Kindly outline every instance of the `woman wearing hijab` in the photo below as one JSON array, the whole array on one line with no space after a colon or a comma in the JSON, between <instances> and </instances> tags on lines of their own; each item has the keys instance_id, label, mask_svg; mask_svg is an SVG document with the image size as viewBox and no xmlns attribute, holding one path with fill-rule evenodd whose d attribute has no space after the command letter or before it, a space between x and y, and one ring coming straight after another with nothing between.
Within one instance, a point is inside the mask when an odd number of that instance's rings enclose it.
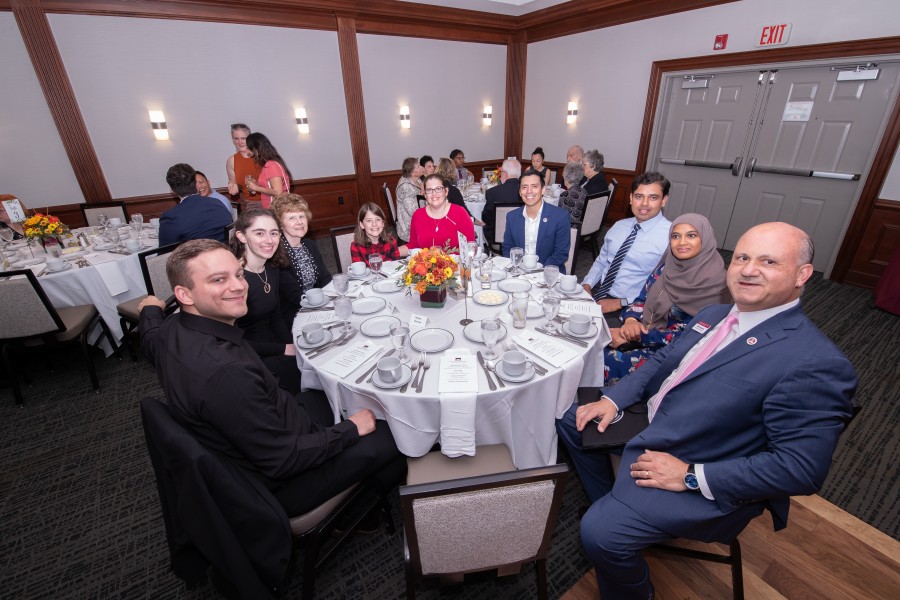
<instances>
[{"instance_id":1,"label":"woman wearing hijab","mask_svg":"<svg viewBox=\"0 0 900 600\"><path fill-rule=\"evenodd\" d=\"M706 217L689 212L674 219L670 229L670 247L646 282L641 294L622 313L623 327L610 329L612 340L605 352L605 385L610 385L637 368L657 350L674 341L682 332L686 324L702 309L713 304L732 302L726 286L724 262L717 250L717 244L712 227Z\"/></svg>"}]
</instances>

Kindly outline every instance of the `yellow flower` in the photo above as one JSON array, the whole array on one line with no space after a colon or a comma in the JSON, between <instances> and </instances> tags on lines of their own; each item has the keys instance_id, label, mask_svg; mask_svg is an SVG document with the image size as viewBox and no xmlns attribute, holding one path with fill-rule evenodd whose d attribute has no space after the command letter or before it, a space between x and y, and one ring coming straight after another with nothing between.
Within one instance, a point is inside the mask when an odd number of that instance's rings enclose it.
<instances>
[{"instance_id":1,"label":"yellow flower","mask_svg":"<svg viewBox=\"0 0 900 600\"><path fill-rule=\"evenodd\" d=\"M450 267L446 267L444 270L444 276L447 278L451 277L453 271Z\"/></svg>"},{"instance_id":2,"label":"yellow flower","mask_svg":"<svg viewBox=\"0 0 900 600\"><path fill-rule=\"evenodd\" d=\"M435 281L434 277L432 273L429 273L425 276L425 280L430 284L434 283Z\"/></svg>"},{"instance_id":3,"label":"yellow flower","mask_svg":"<svg viewBox=\"0 0 900 600\"><path fill-rule=\"evenodd\" d=\"M431 263L434 264L437 262L437 258L436 257L432 257L430 260Z\"/></svg>"}]
</instances>

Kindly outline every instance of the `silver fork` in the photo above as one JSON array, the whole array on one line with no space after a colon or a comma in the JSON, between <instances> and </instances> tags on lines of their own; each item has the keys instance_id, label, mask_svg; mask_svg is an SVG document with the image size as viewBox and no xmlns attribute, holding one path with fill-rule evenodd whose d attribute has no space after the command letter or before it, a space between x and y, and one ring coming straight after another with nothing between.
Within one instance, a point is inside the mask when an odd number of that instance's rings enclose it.
<instances>
[{"instance_id":1,"label":"silver fork","mask_svg":"<svg viewBox=\"0 0 900 600\"><path fill-rule=\"evenodd\" d=\"M399 389L400 393L405 393L408 389L412 381L414 388L415 386L415 382L418 372L421 368L423 364L423 360L420 355L418 362L414 361L410 361L413 363L412 372L410 379Z\"/></svg>"},{"instance_id":2,"label":"silver fork","mask_svg":"<svg viewBox=\"0 0 900 600\"><path fill-rule=\"evenodd\" d=\"M428 356L427 352L423 352L424 358L424 362L416 389L417 393L421 393L423 387L425 374L430 367L431 360Z\"/></svg>"}]
</instances>

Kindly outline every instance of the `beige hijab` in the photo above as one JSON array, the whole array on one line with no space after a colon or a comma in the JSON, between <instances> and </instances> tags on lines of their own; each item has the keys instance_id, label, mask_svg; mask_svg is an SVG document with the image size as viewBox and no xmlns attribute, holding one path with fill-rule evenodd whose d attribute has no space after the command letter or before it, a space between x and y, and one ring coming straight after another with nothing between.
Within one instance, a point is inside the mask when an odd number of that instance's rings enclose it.
<instances>
[{"instance_id":1,"label":"beige hijab","mask_svg":"<svg viewBox=\"0 0 900 600\"><path fill-rule=\"evenodd\" d=\"M676 306L693 317L702 309L712 304L732 302L726 284L724 262L717 250L717 244L713 229L707 218L700 214L688 213L675 218L670 228L670 239L676 225L686 223L695 228L699 232L701 243L701 250L695 257L685 260L675 258L669 246L659 264L664 264L661 276L652 286L648 292L643 312L643 323L649 328L665 328L672 305Z\"/></svg>"}]
</instances>

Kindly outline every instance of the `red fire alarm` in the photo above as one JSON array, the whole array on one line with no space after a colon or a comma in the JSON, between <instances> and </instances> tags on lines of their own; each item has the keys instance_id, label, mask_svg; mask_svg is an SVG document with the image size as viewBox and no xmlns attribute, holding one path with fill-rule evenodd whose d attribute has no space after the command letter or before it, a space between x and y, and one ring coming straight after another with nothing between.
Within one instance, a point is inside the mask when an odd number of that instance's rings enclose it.
<instances>
[{"instance_id":1,"label":"red fire alarm","mask_svg":"<svg viewBox=\"0 0 900 600\"><path fill-rule=\"evenodd\" d=\"M726 47L728 38L728 34L720 34L715 37L715 41L714 43L713 50L724 50Z\"/></svg>"}]
</instances>

